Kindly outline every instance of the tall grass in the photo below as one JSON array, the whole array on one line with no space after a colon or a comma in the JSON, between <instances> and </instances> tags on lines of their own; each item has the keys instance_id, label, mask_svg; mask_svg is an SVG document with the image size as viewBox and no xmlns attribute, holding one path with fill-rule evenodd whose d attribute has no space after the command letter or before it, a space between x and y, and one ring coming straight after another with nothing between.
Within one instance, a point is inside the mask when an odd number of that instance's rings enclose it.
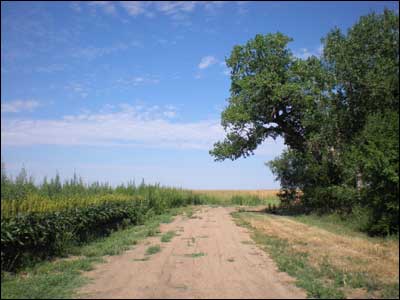
<instances>
[{"instance_id":1,"label":"tall grass","mask_svg":"<svg viewBox=\"0 0 400 300\"><path fill-rule=\"evenodd\" d=\"M137 186L132 182L120 185L114 188L107 184L94 183L89 185L84 183L82 179L73 178L62 183L58 174L48 182L46 177L40 185L34 185L32 178L28 179L26 170L22 169L19 175L14 179L6 175L4 168L2 168L1 181L1 269L12 271L27 265L32 262L60 255L68 245L85 242L93 238L106 235L124 225L138 225L155 215L159 215L172 208L203 203L204 198L187 190L160 186L159 184L149 185L143 182Z\"/></svg>"},{"instance_id":2,"label":"tall grass","mask_svg":"<svg viewBox=\"0 0 400 300\"><path fill-rule=\"evenodd\" d=\"M148 199L155 201L175 202L182 198L193 197L205 199L208 197L195 194L191 191L178 188L167 187L156 184L145 184L143 180L138 186L133 181L113 187L108 183L103 183L95 182L90 184L86 183L79 177L75 173L72 179L61 182L59 174L49 180L45 177L41 184L35 185L32 177L28 178L26 170L23 168L18 176L14 179L6 174L4 167L2 167L1 178L1 218L7 218L32 213L44 213L62 211L71 209L103 204L107 202L125 202Z\"/></svg>"}]
</instances>

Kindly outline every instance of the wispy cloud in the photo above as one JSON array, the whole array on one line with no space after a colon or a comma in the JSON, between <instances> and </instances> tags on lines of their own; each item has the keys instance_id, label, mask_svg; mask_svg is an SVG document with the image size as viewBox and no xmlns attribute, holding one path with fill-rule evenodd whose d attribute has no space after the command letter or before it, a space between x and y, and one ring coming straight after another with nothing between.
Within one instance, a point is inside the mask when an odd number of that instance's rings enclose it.
<instances>
[{"instance_id":1,"label":"wispy cloud","mask_svg":"<svg viewBox=\"0 0 400 300\"><path fill-rule=\"evenodd\" d=\"M107 112L84 113L66 116L61 119L47 120L13 119L2 122L1 131L1 145L17 145L22 146L38 144L63 145L87 145L110 146L133 146L162 148L209 149L216 140L222 138L223 132L218 120L206 120L195 122L175 122L171 121L176 115L176 111L171 107L165 107L153 106L149 107L121 104L117 111Z\"/></svg>"},{"instance_id":2,"label":"wispy cloud","mask_svg":"<svg viewBox=\"0 0 400 300\"><path fill-rule=\"evenodd\" d=\"M226 61L222 61L221 63L220 61L220 66L223 68L222 73L227 76L229 76L231 73L231 71L227 66L225 62Z\"/></svg>"},{"instance_id":3,"label":"wispy cloud","mask_svg":"<svg viewBox=\"0 0 400 300\"><path fill-rule=\"evenodd\" d=\"M65 70L65 68L68 66L65 64L47 64L49 65L44 65L36 68L35 71L41 73L53 73Z\"/></svg>"},{"instance_id":4,"label":"wispy cloud","mask_svg":"<svg viewBox=\"0 0 400 300\"><path fill-rule=\"evenodd\" d=\"M213 143L224 138L225 134L218 119L211 119L188 122L180 122L176 121L177 111L176 107L169 105L162 106L156 105L151 106L141 105L134 105L124 103L117 105L107 105L98 111L94 112L86 111L72 115L66 115L59 119L25 119L17 118L2 120L1 127L1 146L59 145L71 146L80 145L111 147L115 146L153 148L160 149L195 149L206 151L212 148ZM279 138L275 141L271 140L266 141L254 152L258 155L274 156L280 154L284 148L283 140Z\"/></svg>"},{"instance_id":5,"label":"wispy cloud","mask_svg":"<svg viewBox=\"0 0 400 300\"><path fill-rule=\"evenodd\" d=\"M118 79L116 82L120 84L126 85L130 86L128 85L136 86L150 84L157 84L161 81L159 79L152 76L145 75L143 76L135 76L127 78Z\"/></svg>"},{"instance_id":6,"label":"wispy cloud","mask_svg":"<svg viewBox=\"0 0 400 300\"><path fill-rule=\"evenodd\" d=\"M200 69L204 69L207 68L212 65L217 63L219 61L213 56L206 56L204 57L203 57L198 65L199 70Z\"/></svg>"},{"instance_id":7,"label":"wispy cloud","mask_svg":"<svg viewBox=\"0 0 400 300\"><path fill-rule=\"evenodd\" d=\"M137 16L143 14L148 15L146 16L151 17L152 15L152 13L148 13L150 12L146 11L146 7L150 4L142 1L120 1L120 3L129 15L133 16Z\"/></svg>"},{"instance_id":8,"label":"wispy cloud","mask_svg":"<svg viewBox=\"0 0 400 300\"><path fill-rule=\"evenodd\" d=\"M249 11L247 7L245 6L251 1L236 1L236 3L238 7L237 11L239 15L244 15L248 13Z\"/></svg>"},{"instance_id":9,"label":"wispy cloud","mask_svg":"<svg viewBox=\"0 0 400 300\"><path fill-rule=\"evenodd\" d=\"M80 13L82 10L81 6L79 2L80 1L71 1L70 7L75 11Z\"/></svg>"},{"instance_id":10,"label":"wispy cloud","mask_svg":"<svg viewBox=\"0 0 400 300\"><path fill-rule=\"evenodd\" d=\"M111 1L89 1L88 4L92 6L101 8L105 13L114 15L115 13L116 15L116 9L113 2Z\"/></svg>"},{"instance_id":11,"label":"wispy cloud","mask_svg":"<svg viewBox=\"0 0 400 300\"><path fill-rule=\"evenodd\" d=\"M81 58L85 58L91 60L107 55L117 52L122 51L127 49L131 46L137 46L132 43L128 44L124 43L120 43L110 46L102 47L98 47L92 46L74 49L72 53L73 58L74 57Z\"/></svg>"},{"instance_id":12,"label":"wispy cloud","mask_svg":"<svg viewBox=\"0 0 400 300\"><path fill-rule=\"evenodd\" d=\"M2 103L1 104L1 112L8 113L16 113L24 111L30 111L30 112L36 109L41 104L37 101L33 100L16 100L8 102Z\"/></svg>"},{"instance_id":13,"label":"wispy cloud","mask_svg":"<svg viewBox=\"0 0 400 300\"><path fill-rule=\"evenodd\" d=\"M195 11L196 7L203 7L207 13L215 13L216 10L224 5L226 3L223 1L120 1L119 3L124 10L130 15L135 17L141 15L148 17L153 17L158 14L169 16L176 21L182 21L186 19L187 15ZM95 1L98 2L112 2L110 1Z\"/></svg>"},{"instance_id":14,"label":"wispy cloud","mask_svg":"<svg viewBox=\"0 0 400 300\"><path fill-rule=\"evenodd\" d=\"M74 82L69 82L64 88L69 91L77 94L82 98L86 98L89 94L90 89L86 84L82 83Z\"/></svg>"}]
</instances>

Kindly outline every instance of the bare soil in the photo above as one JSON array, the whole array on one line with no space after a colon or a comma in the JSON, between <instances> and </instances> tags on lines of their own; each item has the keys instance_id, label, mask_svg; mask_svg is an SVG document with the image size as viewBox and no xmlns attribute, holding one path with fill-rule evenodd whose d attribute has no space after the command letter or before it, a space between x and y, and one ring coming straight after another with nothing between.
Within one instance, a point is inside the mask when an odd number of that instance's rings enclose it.
<instances>
[{"instance_id":1,"label":"bare soil","mask_svg":"<svg viewBox=\"0 0 400 300\"><path fill-rule=\"evenodd\" d=\"M160 237L152 237L143 241L130 250L121 255L106 257L106 263L99 265L93 270L84 274L92 279L91 283L80 289L79 294L82 298L211 298L262 298L266 299L287 298L306 298L306 293L293 285L294 280L285 273L279 272L275 264L264 251L260 249L252 242L246 229L235 225L230 214L234 209L221 207L217 208L203 207L190 218L179 216L171 224L161 224L161 233L173 230L178 234L169 243L160 243ZM161 245L161 251L149 256L145 254L146 250L150 245Z\"/></svg>"}]
</instances>

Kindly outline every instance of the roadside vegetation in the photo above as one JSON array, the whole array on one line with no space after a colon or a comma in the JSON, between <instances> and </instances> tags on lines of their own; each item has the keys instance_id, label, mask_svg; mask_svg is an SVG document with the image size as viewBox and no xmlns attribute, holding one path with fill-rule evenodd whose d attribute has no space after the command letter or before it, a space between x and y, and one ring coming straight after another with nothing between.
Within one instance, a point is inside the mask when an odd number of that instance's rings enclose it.
<instances>
[{"instance_id":1,"label":"roadside vegetation","mask_svg":"<svg viewBox=\"0 0 400 300\"><path fill-rule=\"evenodd\" d=\"M169 209L183 206L200 204L205 202L205 196L201 196L186 190L143 184L136 186L134 182L113 188L106 184L95 183L90 185L84 184L82 180L73 179L61 183L58 175L48 183L46 178L40 186L34 185L32 179L27 179L26 170L22 170L15 180L7 176L3 167L2 172L1 197L2 210L1 225L1 271L15 271L45 259L64 255L69 248L75 245L79 245L99 237L107 236L112 232L133 225L139 225L156 215L161 215ZM152 229L148 229L148 235L154 235L158 233Z\"/></svg>"},{"instance_id":2,"label":"roadside vegetation","mask_svg":"<svg viewBox=\"0 0 400 300\"><path fill-rule=\"evenodd\" d=\"M347 224L336 223L334 219L321 217L309 216L293 217L272 215L261 212L234 212L233 216L236 223L249 229L254 242L268 253L274 260L280 270L296 278L296 285L306 290L309 298L399 298L399 248L398 239L372 237L353 229Z\"/></svg>"},{"instance_id":3,"label":"roadside vegetation","mask_svg":"<svg viewBox=\"0 0 400 300\"><path fill-rule=\"evenodd\" d=\"M103 257L109 255L119 255L147 237L150 231L156 231L161 223L167 219L171 219L175 215L183 213L191 207L183 207L169 210L160 215L155 215L151 217L141 225L135 226L131 225L124 229L112 232L110 235L96 239L78 246L74 246L67 249L63 257L40 262L25 268L16 273L2 272L1 287L1 299L40 299L71 298L75 296L75 290L89 282L89 280L80 274L84 271L89 271L93 269L96 264L103 262ZM148 255L145 257L136 261L144 261L150 259Z\"/></svg>"}]
</instances>

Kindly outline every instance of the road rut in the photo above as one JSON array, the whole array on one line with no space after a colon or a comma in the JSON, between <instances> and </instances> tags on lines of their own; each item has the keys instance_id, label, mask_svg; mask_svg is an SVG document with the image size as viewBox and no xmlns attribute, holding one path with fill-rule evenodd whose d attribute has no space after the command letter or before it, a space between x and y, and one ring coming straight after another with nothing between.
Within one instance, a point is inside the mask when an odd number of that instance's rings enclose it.
<instances>
[{"instance_id":1,"label":"road rut","mask_svg":"<svg viewBox=\"0 0 400 300\"><path fill-rule=\"evenodd\" d=\"M84 274L93 281L79 290L80 297L91 298L226 298L306 298L305 292L294 286L293 279L286 274L278 271L275 264L264 251L260 249L252 242L246 229L235 225L230 214L235 209L222 207L215 208L209 207L202 207L191 218L179 216L171 223L161 225L161 231L166 232L172 230L179 234L167 243L160 243L160 237L152 237L147 239L121 255L106 257L106 263L97 265L95 269ZM157 244L161 245L161 252L146 257L145 252L148 247Z\"/></svg>"}]
</instances>

